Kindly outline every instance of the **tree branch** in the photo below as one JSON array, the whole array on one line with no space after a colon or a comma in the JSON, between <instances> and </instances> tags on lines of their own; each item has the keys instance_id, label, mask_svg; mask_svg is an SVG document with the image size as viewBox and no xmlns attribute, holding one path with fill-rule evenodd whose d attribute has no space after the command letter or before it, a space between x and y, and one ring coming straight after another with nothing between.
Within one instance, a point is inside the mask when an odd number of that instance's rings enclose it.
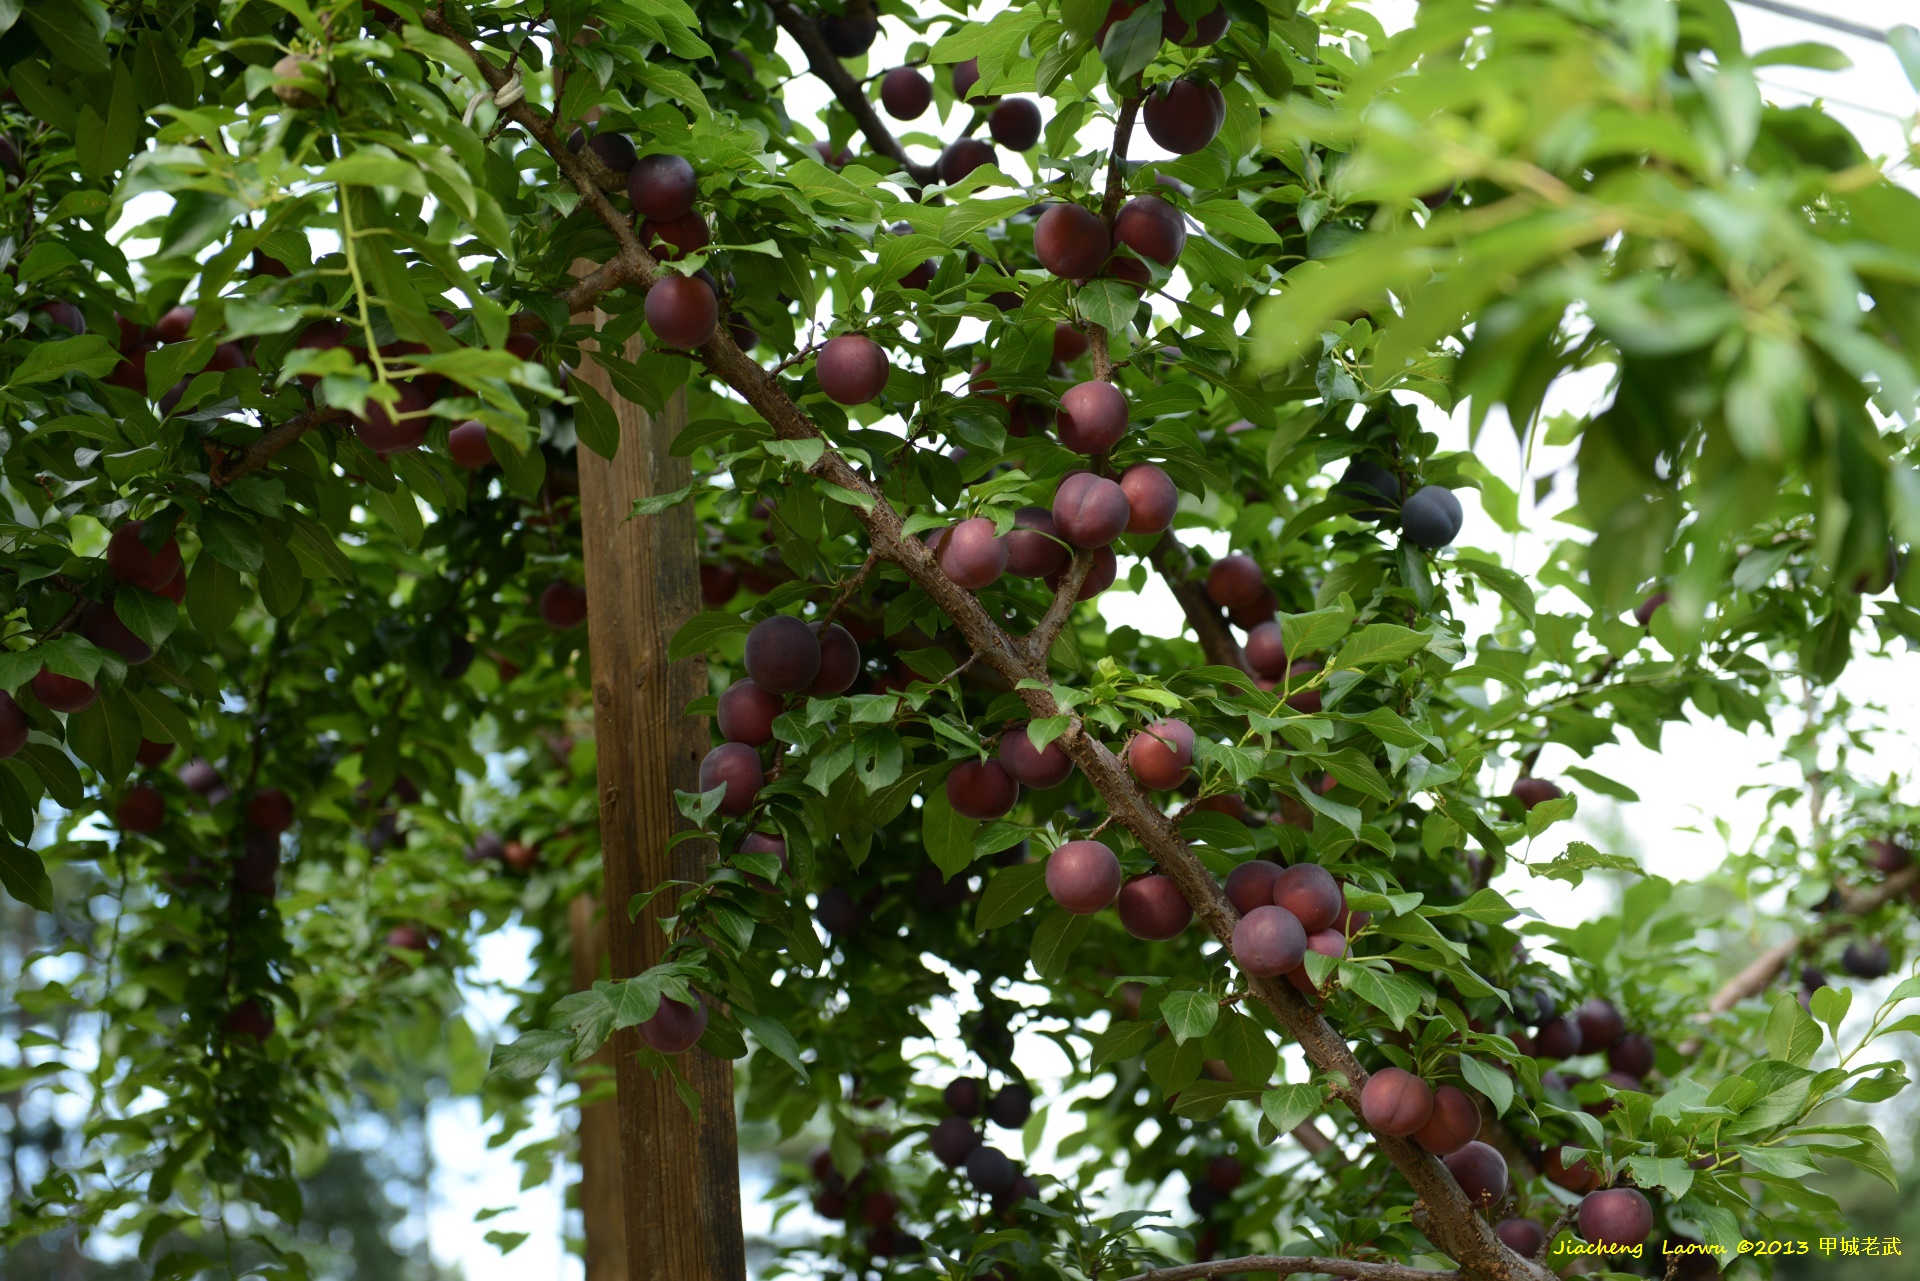
<instances>
[{"instance_id":1,"label":"tree branch","mask_svg":"<svg viewBox=\"0 0 1920 1281\"><path fill-rule=\"evenodd\" d=\"M1209 663L1237 668L1252 674L1240 645L1234 638L1222 613L1206 596L1204 586L1194 575L1194 564L1187 550L1169 529L1150 549L1149 559L1166 582L1196 634Z\"/></svg>"},{"instance_id":2,"label":"tree branch","mask_svg":"<svg viewBox=\"0 0 1920 1281\"><path fill-rule=\"evenodd\" d=\"M855 506L873 552L900 566L950 619L973 655L1016 688L1035 720L1061 714L1048 688L1045 658L1001 629L974 596L947 579L924 541L904 535L902 518L879 491L829 446L809 471L859 497ZM1208 930L1228 946L1238 917L1214 877L1197 858L1166 814L1138 789L1122 763L1073 716L1060 742L1107 804L1112 819L1125 825L1187 898ZM1409 1140L1379 1136L1378 1145L1435 1215L1434 1243L1485 1281L1543 1281L1547 1273L1503 1247L1442 1164ZM1343 1039L1285 982L1251 978L1249 987L1280 1021L1316 1067L1346 1081L1331 1088L1359 1116L1358 1095L1368 1076ZM765 369L741 352L723 325L697 353L709 370L733 388L784 439L820 439L822 434ZM658 265L547 123L524 101L509 106L507 114L531 133L580 192L583 201L616 238L636 284L650 288ZM507 79L437 13L423 14L426 27L462 48L496 89ZM1132 104L1121 117L1130 132ZM1116 152L1123 150L1124 134L1116 136Z\"/></svg>"},{"instance_id":3,"label":"tree branch","mask_svg":"<svg viewBox=\"0 0 1920 1281\"><path fill-rule=\"evenodd\" d=\"M897 162L919 187L930 186L937 180L935 167L914 162L880 118L861 87L829 47L814 21L785 0L772 0L771 9L779 25L789 33L807 56L811 72L830 88L839 102L853 117L874 150Z\"/></svg>"},{"instance_id":4,"label":"tree branch","mask_svg":"<svg viewBox=\"0 0 1920 1281\"><path fill-rule=\"evenodd\" d=\"M1092 567L1093 552L1077 549L1046 613L1028 638L1028 649L1031 661L1044 672L1053 645L1069 619Z\"/></svg>"},{"instance_id":5,"label":"tree branch","mask_svg":"<svg viewBox=\"0 0 1920 1281\"><path fill-rule=\"evenodd\" d=\"M1725 1013L1742 1000L1759 994L1771 986L1781 971L1796 953L1851 930L1853 922L1848 917L1865 916L1920 885L1920 864L1916 864L1890 876L1867 891L1842 889L1838 906L1839 919L1829 919L1816 930L1780 943L1762 953L1714 994L1708 1005L1709 1014Z\"/></svg>"},{"instance_id":6,"label":"tree branch","mask_svg":"<svg viewBox=\"0 0 1920 1281\"><path fill-rule=\"evenodd\" d=\"M240 476L264 467L273 457L296 441L309 429L348 419L350 415L345 410L331 407L315 407L295 415L279 426L268 430L238 453L218 461L210 468L209 481L213 488L222 488Z\"/></svg>"},{"instance_id":7,"label":"tree branch","mask_svg":"<svg viewBox=\"0 0 1920 1281\"><path fill-rule=\"evenodd\" d=\"M1123 1281L1181 1281L1241 1273L1316 1274L1353 1278L1357 1281L1459 1281L1463 1274L1456 1270L1441 1271L1418 1269L1402 1264L1323 1257L1255 1255L1146 1271Z\"/></svg>"}]
</instances>

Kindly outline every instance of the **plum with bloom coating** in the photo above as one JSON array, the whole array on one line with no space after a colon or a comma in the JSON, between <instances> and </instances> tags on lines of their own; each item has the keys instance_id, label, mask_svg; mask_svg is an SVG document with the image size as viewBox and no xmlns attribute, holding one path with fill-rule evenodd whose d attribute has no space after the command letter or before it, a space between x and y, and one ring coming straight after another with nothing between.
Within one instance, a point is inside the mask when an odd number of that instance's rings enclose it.
<instances>
[{"instance_id":1,"label":"plum with bloom coating","mask_svg":"<svg viewBox=\"0 0 1920 1281\"><path fill-rule=\"evenodd\" d=\"M1122 872L1117 856L1102 841L1078 840L1063 844L1049 857L1044 874L1048 892L1061 907L1074 915L1091 915L1110 905L1121 890Z\"/></svg>"}]
</instances>

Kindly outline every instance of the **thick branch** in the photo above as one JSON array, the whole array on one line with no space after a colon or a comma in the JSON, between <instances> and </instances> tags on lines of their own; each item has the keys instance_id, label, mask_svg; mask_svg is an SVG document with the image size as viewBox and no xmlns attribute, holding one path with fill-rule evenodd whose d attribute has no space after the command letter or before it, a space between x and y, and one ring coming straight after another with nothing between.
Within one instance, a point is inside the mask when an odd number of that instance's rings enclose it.
<instances>
[{"instance_id":1,"label":"thick branch","mask_svg":"<svg viewBox=\"0 0 1920 1281\"><path fill-rule=\"evenodd\" d=\"M1240 645L1234 638L1225 617L1206 595L1203 584L1195 577L1192 558L1172 532L1168 531L1150 548L1149 559L1162 576L1194 629L1209 663L1237 668L1252 674Z\"/></svg>"},{"instance_id":2,"label":"thick branch","mask_svg":"<svg viewBox=\"0 0 1920 1281\"><path fill-rule=\"evenodd\" d=\"M280 426L270 429L238 453L215 463L210 470L210 484L215 488L224 487L240 476L264 467L275 455L291 445L310 429L350 418L345 410L331 407L316 407L295 415Z\"/></svg>"},{"instance_id":3,"label":"thick branch","mask_svg":"<svg viewBox=\"0 0 1920 1281\"><path fill-rule=\"evenodd\" d=\"M813 474L860 497L856 505L872 551L901 567L950 619L974 656L1015 687L1033 682L1019 693L1036 719L1060 714L1048 689L1045 656L1003 632L973 595L959 588L940 571L933 553L920 539L903 536L902 519L882 494L830 447L811 468ZM1187 897L1210 933L1228 944L1238 918L1218 883L1193 853L1168 817L1138 788L1113 752L1087 734L1077 716L1060 742L1107 803L1112 821L1123 823ZM1408 1140L1380 1137L1377 1143L1433 1213L1432 1239L1474 1277L1494 1281L1542 1281L1542 1270L1503 1247L1439 1161ZM1252 978L1250 988L1296 1040L1315 1067L1334 1078L1330 1088L1358 1114L1358 1093L1368 1076L1343 1039L1286 982ZM744 355L723 327L696 353L710 371L738 391L782 439L818 439L819 431L766 370ZM522 101L507 110L544 147L580 193L583 203L614 233L635 283L648 288L655 278L656 264L545 120ZM496 88L507 79L437 14L425 14L427 28L461 46ZM1130 132L1133 105L1121 117ZM1118 134L1115 152L1124 150L1125 134Z\"/></svg>"},{"instance_id":4,"label":"thick branch","mask_svg":"<svg viewBox=\"0 0 1920 1281\"><path fill-rule=\"evenodd\" d=\"M1920 885L1920 864L1914 864L1867 890L1841 890L1837 912L1840 919L1830 919L1808 934L1785 941L1765 951L1724 985L1710 1000L1708 1009L1711 1014L1724 1013L1744 999L1757 995L1772 985L1781 971L1797 953L1850 930L1853 922L1847 918L1867 915Z\"/></svg>"},{"instance_id":5,"label":"thick branch","mask_svg":"<svg viewBox=\"0 0 1920 1281\"><path fill-rule=\"evenodd\" d=\"M1463 1274L1456 1270L1440 1271L1418 1269L1407 1265L1336 1258L1259 1255L1211 1261L1143 1272L1124 1281L1178 1281L1243 1273L1314 1274L1353 1278L1359 1281L1458 1281Z\"/></svg>"},{"instance_id":6,"label":"thick branch","mask_svg":"<svg viewBox=\"0 0 1920 1281\"><path fill-rule=\"evenodd\" d=\"M811 72L830 88L839 102L853 117L874 150L897 162L916 184L923 187L934 184L937 176L934 167L913 161L880 118L862 88L829 47L814 21L785 0L772 0L771 9L779 25L789 33L807 56Z\"/></svg>"}]
</instances>

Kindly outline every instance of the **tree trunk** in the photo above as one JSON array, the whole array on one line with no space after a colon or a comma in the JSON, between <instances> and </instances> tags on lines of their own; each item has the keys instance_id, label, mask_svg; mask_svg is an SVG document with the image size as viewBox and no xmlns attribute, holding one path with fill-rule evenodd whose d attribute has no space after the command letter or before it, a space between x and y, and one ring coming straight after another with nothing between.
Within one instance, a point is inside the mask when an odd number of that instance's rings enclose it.
<instances>
[{"instance_id":1,"label":"tree trunk","mask_svg":"<svg viewBox=\"0 0 1920 1281\"><path fill-rule=\"evenodd\" d=\"M627 1271L620 1162L620 1137L617 1100L611 1096L582 1105L578 1124L579 1154L581 1168L580 1197L585 1243L585 1281L626 1281ZM583 893L569 903L570 946L573 990L584 990L607 975L607 929L596 899ZM589 1059L583 1089L604 1092L604 1074L615 1070L610 1046L604 1046Z\"/></svg>"},{"instance_id":2,"label":"tree trunk","mask_svg":"<svg viewBox=\"0 0 1920 1281\"><path fill-rule=\"evenodd\" d=\"M706 692L702 661L667 662L668 640L700 608L695 515L685 504L653 517L629 517L635 500L684 487L690 479L689 463L668 453L671 440L686 419L683 391L656 417L614 395L606 372L589 358L573 375L602 391L617 413L621 444L611 462L582 447L578 452L611 974L617 979L640 973L661 959L667 941L654 918L674 912L672 891L652 902L636 924L628 915L629 901L667 879L703 880L711 851L706 842L687 842L668 852L670 835L685 824L674 803L673 790L697 791L698 765L708 746L707 721L683 714L688 703ZM636 1028L614 1037L621 1191L624 1204L626 1275L636 1281L738 1281L745 1276L731 1064L695 1048L676 1062L701 1102L696 1120L666 1076L656 1077L639 1064Z\"/></svg>"}]
</instances>

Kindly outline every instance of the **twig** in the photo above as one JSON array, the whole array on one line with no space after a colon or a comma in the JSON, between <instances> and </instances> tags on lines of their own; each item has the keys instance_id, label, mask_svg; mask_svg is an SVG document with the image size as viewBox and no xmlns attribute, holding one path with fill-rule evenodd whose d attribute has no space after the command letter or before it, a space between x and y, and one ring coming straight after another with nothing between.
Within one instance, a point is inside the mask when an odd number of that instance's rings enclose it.
<instances>
[{"instance_id":1,"label":"twig","mask_svg":"<svg viewBox=\"0 0 1920 1281\"><path fill-rule=\"evenodd\" d=\"M1149 550L1149 559L1165 581L1193 627L1209 663L1236 668L1249 674L1253 674L1239 643L1235 640L1222 613L1207 597L1203 586L1194 576L1192 558L1172 532L1168 530Z\"/></svg>"},{"instance_id":2,"label":"twig","mask_svg":"<svg viewBox=\"0 0 1920 1281\"><path fill-rule=\"evenodd\" d=\"M771 8L778 24L789 33L807 56L811 72L826 84L853 118L875 151L896 161L918 186L925 187L933 184L938 176L934 167L913 161L881 120L859 84L828 46L814 21L785 0L773 0Z\"/></svg>"},{"instance_id":3,"label":"twig","mask_svg":"<svg viewBox=\"0 0 1920 1281\"><path fill-rule=\"evenodd\" d=\"M822 632L830 625L849 601L862 587L878 559L875 553L870 550L859 570L850 578L820 620L820 625Z\"/></svg>"},{"instance_id":4,"label":"twig","mask_svg":"<svg viewBox=\"0 0 1920 1281\"><path fill-rule=\"evenodd\" d=\"M246 447L210 469L209 482L214 489L224 487L240 476L264 467L274 456L295 442L308 430L350 418L346 410L330 407L317 407L297 414L278 427L270 429Z\"/></svg>"},{"instance_id":5,"label":"twig","mask_svg":"<svg viewBox=\"0 0 1920 1281\"><path fill-rule=\"evenodd\" d=\"M1077 550L1045 614L1028 638L1028 649L1033 662L1044 672L1053 646L1069 619L1092 568L1093 552Z\"/></svg>"},{"instance_id":6,"label":"twig","mask_svg":"<svg viewBox=\"0 0 1920 1281\"><path fill-rule=\"evenodd\" d=\"M1318 1274L1358 1279L1362 1281L1460 1281L1464 1274L1458 1270L1441 1271L1420 1269L1401 1264L1323 1257L1304 1257L1257 1255L1217 1260L1148 1271L1123 1279L1127 1281L1181 1281L1239 1273Z\"/></svg>"},{"instance_id":7,"label":"twig","mask_svg":"<svg viewBox=\"0 0 1920 1281\"><path fill-rule=\"evenodd\" d=\"M1554 1221L1548 1226L1541 1246L1534 1257L1543 1263L1547 1261L1548 1255L1554 1241L1574 1220L1578 1211L1578 1203L1564 1207Z\"/></svg>"}]
</instances>

